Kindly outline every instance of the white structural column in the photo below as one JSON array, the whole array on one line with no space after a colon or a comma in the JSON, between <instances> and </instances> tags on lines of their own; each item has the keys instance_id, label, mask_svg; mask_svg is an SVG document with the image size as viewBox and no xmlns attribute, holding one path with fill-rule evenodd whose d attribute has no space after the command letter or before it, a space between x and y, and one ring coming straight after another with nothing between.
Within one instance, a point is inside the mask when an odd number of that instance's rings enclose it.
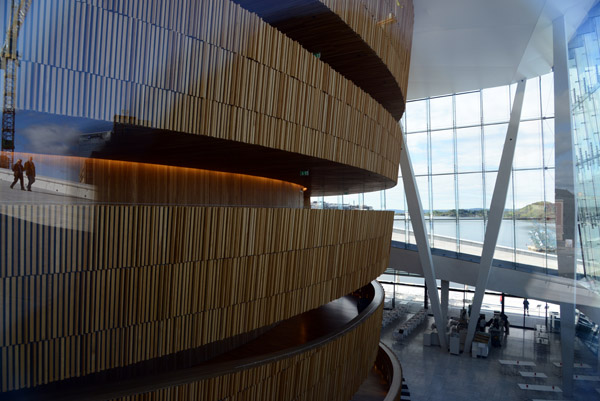
<instances>
[{"instance_id":1,"label":"white structural column","mask_svg":"<svg viewBox=\"0 0 600 401\"><path fill-rule=\"evenodd\" d=\"M448 314L449 298L449 281L445 280L441 280L441 299L442 319L445 324L447 321Z\"/></svg>"},{"instance_id":2,"label":"white structural column","mask_svg":"<svg viewBox=\"0 0 600 401\"><path fill-rule=\"evenodd\" d=\"M569 83L567 59L568 53L564 17L562 16L553 21L554 94L555 100L555 195L556 217L557 258L559 275L573 281L572 290L560 295L563 302L560 303L561 322L561 346L563 389L565 396L571 397L573 391L575 319L576 275L576 208L574 179L575 175L575 167L573 153L573 142L571 128L571 117Z\"/></svg>"},{"instance_id":3,"label":"white structural column","mask_svg":"<svg viewBox=\"0 0 600 401\"><path fill-rule=\"evenodd\" d=\"M418 253L429 294L430 302L439 335L440 345L443 350L447 350L447 347L444 329L446 325L442 318L439 296L438 296L436 279L431 252L426 232L423 211L410 158L406 144L406 134L403 132L400 165L405 192L409 213L418 249Z\"/></svg>"},{"instance_id":4,"label":"white structural column","mask_svg":"<svg viewBox=\"0 0 600 401\"><path fill-rule=\"evenodd\" d=\"M504 211L510 178L522 107L526 83L524 80L518 83L510 118L493 194L485 234L474 298L471 310L471 317L469 321L467 336L465 344L465 351L470 352L471 347L487 283Z\"/></svg>"}]
</instances>

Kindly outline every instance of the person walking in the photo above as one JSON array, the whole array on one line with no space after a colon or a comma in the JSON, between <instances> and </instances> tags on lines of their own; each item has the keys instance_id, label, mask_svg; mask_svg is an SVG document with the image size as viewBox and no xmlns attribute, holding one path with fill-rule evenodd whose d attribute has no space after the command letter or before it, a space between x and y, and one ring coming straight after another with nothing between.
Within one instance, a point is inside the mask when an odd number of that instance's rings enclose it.
<instances>
[{"instance_id":1,"label":"person walking","mask_svg":"<svg viewBox=\"0 0 600 401\"><path fill-rule=\"evenodd\" d=\"M22 164L22 160L18 159L16 163L13 166L14 180L10 187L12 190L17 181L20 181L21 190L25 190L23 179L23 173L24 169Z\"/></svg>"},{"instance_id":2,"label":"person walking","mask_svg":"<svg viewBox=\"0 0 600 401\"><path fill-rule=\"evenodd\" d=\"M25 163L24 168L25 173L28 179L28 183L27 188L28 191L31 191L31 187L34 182L35 182L36 173L35 168L35 164L34 164L31 156L30 156L28 161Z\"/></svg>"}]
</instances>

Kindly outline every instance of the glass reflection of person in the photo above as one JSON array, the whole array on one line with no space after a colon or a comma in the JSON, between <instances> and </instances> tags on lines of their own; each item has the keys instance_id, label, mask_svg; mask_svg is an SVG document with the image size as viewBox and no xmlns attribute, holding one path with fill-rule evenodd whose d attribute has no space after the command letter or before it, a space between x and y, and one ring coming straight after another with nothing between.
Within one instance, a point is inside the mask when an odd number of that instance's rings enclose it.
<instances>
[{"instance_id":1,"label":"glass reflection of person","mask_svg":"<svg viewBox=\"0 0 600 401\"><path fill-rule=\"evenodd\" d=\"M29 157L29 160L25 163L24 168L25 173L28 179L28 183L27 188L28 191L31 191L31 187L35 180L36 173L35 169L35 165L33 162L32 157Z\"/></svg>"},{"instance_id":2,"label":"glass reflection of person","mask_svg":"<svg viewBox=\"0 0 600 401\"><path fill-rule=\"evenodd\" d=\"M17 182L18 181L20 181L21 190L25 190L24 185L23 178L23 174L24 168L22 164L22 160L18 159L16 163L13 165L14 179L14 180L10 187L12 189Z\"/></svg>"}]
</instances>

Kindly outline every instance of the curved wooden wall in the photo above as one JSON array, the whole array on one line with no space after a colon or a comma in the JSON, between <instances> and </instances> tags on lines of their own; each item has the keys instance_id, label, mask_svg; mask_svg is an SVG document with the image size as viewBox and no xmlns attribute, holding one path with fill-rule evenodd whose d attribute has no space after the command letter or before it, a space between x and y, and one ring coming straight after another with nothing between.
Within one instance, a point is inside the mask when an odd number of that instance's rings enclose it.
<instances>
[{"instance_id":1,"label":"curved wooden wall","mask_svg":"<svg viewBox=\"0 0 600 401\"><path fill-rule=\"evenodd\" d=\"M120 398L121 401L186 400L194 399L207 401L227 399L236 400L287 400L310 401L345 401L351 399L372 368L378 350L379 336L372 333L379 333L384 303L380 303L376 311L357 327L334 340L304 353L224 375L142 394Z\"/></svg>"},{"instance_id":2,"label":"curved wooden wall","mask_svg":"<svg viewBox=\"0 0 600 401\"><path fill-rule=\"evenodd\" d=\"M319 0L339 16L371 47L387 66L399 85L406 102L414 19L414 9L412 0L371 1L367 0Z\"/></svg>"},{"instance_id":3,"label":"curved wooden wall","mask_svg":"<svg viewBox=\"0 0 600 401\"><path fill-rule=\"evenodd\" d=\"M153 0L141 3L136 1L109 2L61 1L62 12L57 14L51 1L34 2L22 30L23 48L17 83L17 109L111 121L125 113L141 126L207 136L276 149L335 162L369 171L396 182L399 162L401 138L400 125L379 103L293 41L252 14L227 0L215 0L210 2L186 0L168 1ZM40 35L37 29L43 22L48 28L46 34ZM62 94L59 102L54 94ZM102 50L95 43L103 43Z\"/></svg>"},{"instance_id":4,"label":"curved wooden wall","mask_svg":"<svg viewBox=\"0 0 600 401\"><path fill-rule=\"evenodd\" d=\"M4 239L0 263L1 321L5 322L0 333L1 391L13 390L118 367L196 347L269 325L319 306L359 288L379 276L387 267L393 212L208 207L112 206L89 205L75 206L0 206L0 238Z\"/></svg>"},{"instance_id":5,"label":"curved wooden wall","mask_svg":"<svg viewBox=\"0 0 600 401\"><path fill-rule=\"evenodd\" d=\"M302 204L301 184L318 183L320 193L347 193L339 181L348 180L354 192L387 188L397 180L402 135L399 124L381 104L294 41L229 0L121 0L35 0L21 32L16 109L109 122L124 128L110 139L130 146L122 149L124 160L200 167L200 145L207 145L205 152L221 149L207 169L226 172L228 152L237 147L237 155L255 151L252 167L259 177L273 177L267 169L288 168L286 178L311 169L310 181L287 179L282 182L164 167L97 161L91 173L102 203L132 203L139 205L0 205L0 393L127 366L248 336L354 291L378 277L388 265L393 212L294 209ZM372 365L377 348L382 305L377 312L353 330L314 349L194 383L137 396L130 399L177 399L200 398L341 400L350 398ZM376 62L380 56L403 90L408 69L409 33L377 24L377 18L388 9L359 1L323 0L333 10L377 53ZM251 198L253 207L177 206L173 203L244 203ZM160 162L144 152L143 141L152 134L154 149L169 156ZM166 203L170 206L140 206L146 202ZM397 14L409 18L413 5ZM258 208L255 204L287 208Z\"/></svg>"}]
</instances>

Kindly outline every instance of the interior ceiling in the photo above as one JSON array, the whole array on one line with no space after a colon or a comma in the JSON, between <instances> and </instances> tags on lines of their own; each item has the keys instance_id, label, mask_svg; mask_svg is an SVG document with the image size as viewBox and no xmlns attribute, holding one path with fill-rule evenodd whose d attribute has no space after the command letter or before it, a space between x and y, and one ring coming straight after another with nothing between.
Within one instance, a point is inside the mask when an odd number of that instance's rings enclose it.
<instances>
[{"instance_id":1,"label":"interior ceiling","mask_svg":"<svg viewBox=\"0 0 600 401\"><path fill-rule=\"evenodd\" d=\"M561 15L565 15L567 34L570 38L596 0L414 0L415 20L407 99L411 100L504 85L550 72L552 65L552 20Z\"/></svg>"}]
</instances>

